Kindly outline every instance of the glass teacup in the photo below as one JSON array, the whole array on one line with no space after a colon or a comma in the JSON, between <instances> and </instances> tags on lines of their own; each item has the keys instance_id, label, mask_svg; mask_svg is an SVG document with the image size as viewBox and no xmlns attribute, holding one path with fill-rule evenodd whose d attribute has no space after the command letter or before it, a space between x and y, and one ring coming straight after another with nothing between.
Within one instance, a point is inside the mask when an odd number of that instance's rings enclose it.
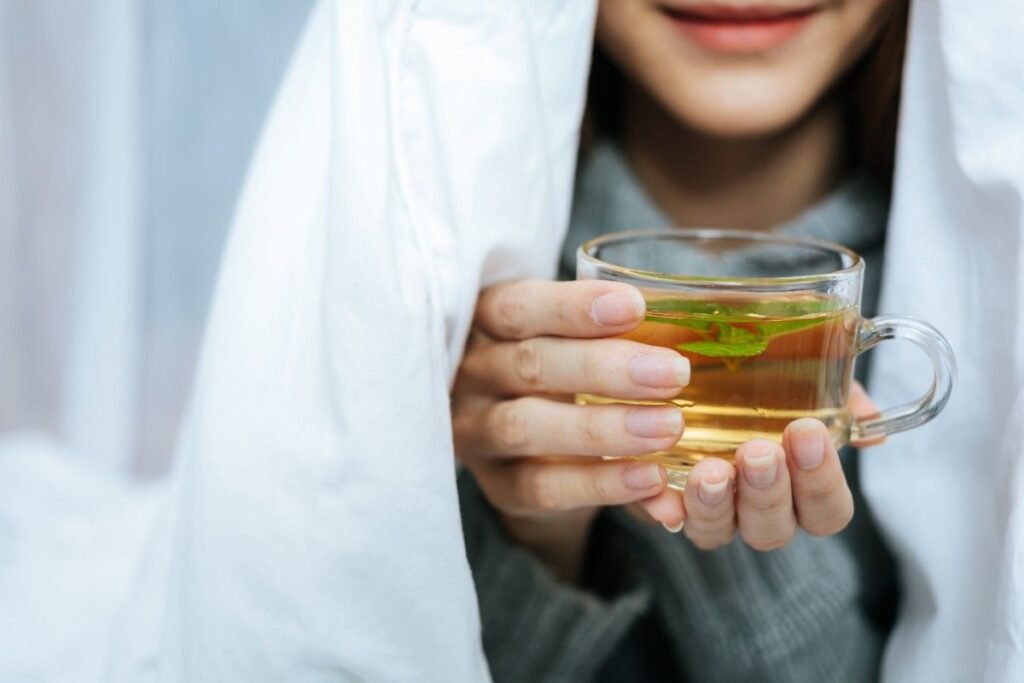
<instances>
[{"instance_id":1,"label":"glass teacup","mask_svg":"<svg viewBox=\"0 0 1024 683\"><path fill-rule=\"evenodd\" d=\"M643 343L675 349L691 360L691 381L671 403L683 411L686 427L682 439L671 449L641 456L665 464L671 487L684 488L689 469L710 455L732 461L737 446L753 438L781 440L784 427L797 418L812 417L824 422L836 446L910 429L934 418L947 402L955 380L956 362L947 340L931 325L911 318L883 316L865 320L860 313L864 261L856 252L836 244L757 232L667 229L618 233L595 238L581 246L577 254L577 279L606 279L638 286L648 304L645 322L624 337ZM929 390L918 400L865 419L852 417L848 405L856 356L887 339L906 339L918 345L931 360L933 375ZM577 403L661 404L581 394Z\"/></svg>"}]
</instances>

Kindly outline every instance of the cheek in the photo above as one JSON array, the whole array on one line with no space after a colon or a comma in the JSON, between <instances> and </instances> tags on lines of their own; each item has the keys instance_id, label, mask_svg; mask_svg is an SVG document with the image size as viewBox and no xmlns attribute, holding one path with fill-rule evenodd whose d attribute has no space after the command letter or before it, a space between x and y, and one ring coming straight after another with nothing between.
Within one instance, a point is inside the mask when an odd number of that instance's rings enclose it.
<instances>
[{"instance_id":1,"label":"cheek","mask_svg":"<svg viewBox=\"0 0 1024 683\"><path fill-rule=\"evenodd\" d=\"M643 46L646 40L650 38L654 26L652 20L656 16L646 0L601 0L598 7L596 30L596 41L619 61L619 54L623 51L632 51Z\"/></svg>"},{"instance_id":2,"label":"cheek","mask_svg":"<svg viewBox=\"0 0 1024 683\"><path fill-rule=\"evenodd\" d=\"M845 69L865 52L874 37L878 35L881 25L893 15L893 11L901 4L906 4L910 0L844 0L839 10L835 32L835 41L842 46L841 55L842 59L841 68Z\"/></svg>"}]
</instances>

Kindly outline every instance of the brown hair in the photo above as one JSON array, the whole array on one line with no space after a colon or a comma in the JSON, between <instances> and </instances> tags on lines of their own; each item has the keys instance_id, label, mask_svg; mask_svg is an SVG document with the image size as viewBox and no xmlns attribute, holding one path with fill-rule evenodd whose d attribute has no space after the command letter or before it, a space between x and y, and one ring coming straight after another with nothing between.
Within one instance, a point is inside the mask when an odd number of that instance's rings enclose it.
<instances>
[{"instance_id":1,"label":"brown hair","mask_svg":"<svg viewBox=\"0 0 1024 683\"><path fill-rule=\"evenodd\" d=\"M891 188L901 87L909 8L909 0L891 0L889 12L873 45L851 72L845 82L849 100L851 144L855 162L877 180L887 191Z\"/></svg>"},{"instance_id":2,"label":"brown hair","mask_svg":"<svg viewBox=\"0 0 1024 683\"><path fill-rule=\"evenodd\" d=\"M854 164L868 173L887 191L891 188L902 76L902 69L907 27L909 0L890 0L878 34L865 54L836 87L847 100L849 144ZM588 89L588 97L581 137L581 151L585 152L596 136L619 137L621 130L621 94L624 75L599 46L595 45Z\"/></svg>"}]
</instances>

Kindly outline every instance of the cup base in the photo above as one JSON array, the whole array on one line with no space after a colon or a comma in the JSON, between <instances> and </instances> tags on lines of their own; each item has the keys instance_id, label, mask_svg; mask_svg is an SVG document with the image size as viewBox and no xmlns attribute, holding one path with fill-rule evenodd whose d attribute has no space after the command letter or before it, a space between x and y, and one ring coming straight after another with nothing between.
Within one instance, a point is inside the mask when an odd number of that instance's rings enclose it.
<instances>
[{"instance_id":1,"label":"cup base","mask_svg":"<svg viewBox=\"0 0 1024 683\"><path fill-rule=\"evenodd\" d=\"M691 467L681 467L665 466L668 487L680 491L685 491L686 486Z\"/></svg>"}]
</instances>

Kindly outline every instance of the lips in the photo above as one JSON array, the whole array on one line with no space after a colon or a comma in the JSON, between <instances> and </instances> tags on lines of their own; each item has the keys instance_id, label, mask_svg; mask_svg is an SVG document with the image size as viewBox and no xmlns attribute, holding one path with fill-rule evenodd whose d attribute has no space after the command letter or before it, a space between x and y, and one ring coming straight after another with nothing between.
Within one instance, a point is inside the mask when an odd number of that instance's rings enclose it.
<instances>
[{"instance_id":1,"label":"lips","mask_svg":"<svg viewBox=\"0 0 1024 683\"><path fill-rule=\"evenodd\" d=\"M821 7L811 6L800 8L790 8L766 5L758 6L706 5L702 6L674 7L665 7L664 12L680 20L698 22L735 24L750 23L769 23L790 20L811 15L819 11Z\"/></svg>"},{"instance_id":2,"label":"lips","mask_svg":"<svg viewBox=\"0 0 1024 683\"><path fill-rule=\"evenodd\" d=\"M817 5L794 8L773 5L741 6L718 4L661 7L662 12L685 37L706 49L714 52L743 53L762 52L779 48L799 33L822 9Z\"/></svg>"}]
</instances>

